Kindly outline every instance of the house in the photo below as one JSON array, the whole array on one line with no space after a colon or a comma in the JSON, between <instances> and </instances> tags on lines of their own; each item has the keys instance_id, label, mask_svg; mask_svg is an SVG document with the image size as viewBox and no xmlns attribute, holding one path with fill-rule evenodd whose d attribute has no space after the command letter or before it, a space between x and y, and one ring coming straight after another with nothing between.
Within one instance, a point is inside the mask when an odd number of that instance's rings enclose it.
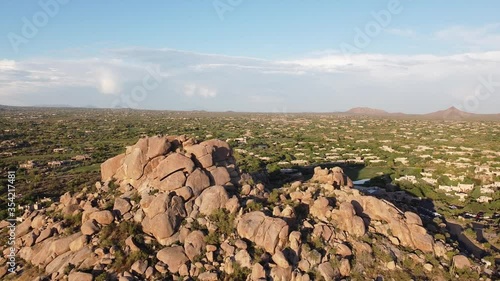
<instances>
[{"instance_id":1,"label":"house","mask_svg":"<svg viewBox=\"0 0 500 281\"><path fill-rule=\"evenodd\" d=\"M83 155L78 155L71 158L74 161L83 161L91 159L91 156L87 154Z\"/></svg>"},{"instance_id":2,"label":"house","mask_svg":"<svg viewBox=\"0 0 500 281\"><path fill-rule=\"evenodd\" d=\"M309 165L309 161L305 160L293 160L292 159L291 164L296 165Z\"/></svg>"},{"instance_id":3,"label":"house","mask_svg":"<svg viewBox=\"0 0 500 281\"><path fill-rule=\"evenodd\" d=\"M458 184L457 189L458 187L458 191L463 192L469 192L473 190L474 188L474 184Z\"/></svg>"},{"instance_id":4,"label":"house","mask_svg":"<svg viewBox=\"0 0 500 281\"><path fill-rule=\"evenodd\" d=\"M490 167L486 165L480 165L482 166L478 166L475 168L475 172L476 174L479 173L490 173Z\"/></svg>"},{"instance_id":5,"label":"house","mask_svg":"<svg viewBox=\"0 0 500 281\"><path fill-rule=\"evenodd\" d=\"M488 203L493 200L492 199L491 197L484 196L480 196L476 201L480 203Z\"/></svg>"},{"instance_id":6,"label":"house","mask_svg":"<svg viewBox=\"0 0 500 281\"><path fill-rule=\"evenodd\" d=\"M491 188L485 186L481 187L480 192L480 193L484 194L485 193L494 193L495 191Z\"/></svg>"},{"instance_id":7,"label":"house","mask_svg":"<svg viewBox=\"0 0 500 281\"><path fill-rule=\"evenodd\" d=\"M46 164L50 167L58 167L62 166L62 161L51 161Z\"/></svg>"},{"instance_id":8,"label":"house","mask_svg":"<svg viewBox=\"0 0 500 281\"><path fill-rule=\"evenodd\" d=\"M37 166L36 162L34 160L30 160L25 163L21 164L20 163L20 168L29 169L31 169Z\"/></svg>"},{"instance_id":9,"label":"house","mask_svg":"<svg viewBox=\"0 0 500 281\"><path fill-rule=\"evenodd\" d=\"M412 176L406 175L404 176L403 176L399 178L395 179L395 181L407 181L413 183L417 183L417 180L415 176Z\"/></svg>"},{"instance_id":10,"label":"house","mask_svg":"<svg viewBox=\"0 0 500 281\"><path fill-rule=\"evenodd\" d=\"M398 157L400 158L396 158L395 157L394 162L400 162L405 165L409 163L407 158L405 157Z\"/></svg>"},{"instance_id":11,"label":"house","mask_svg":"<svg viewBox=\"0 0 500 281\"><path fill-rule=\"evenodd\" d=\"M56 160L57 161L51 161L46 164L50 167L59 167L63 165L69 164L71 162L67 160L60 161Z\"/></svg>"},{"instance_id":12,"label":"house","mask_svg":"<svg viewBox=\"0 0 500 281\"><path fill-rule=\"evenodd\" d=\"M454 192L466 194L474 189L474 184L459 184L456 186L451 186L439 185L438 188L439 190L443 190L446 192L450 192L454 191Z\"/></svg>"},{"instance_id":13,"label":"house","mask_svg":"<svg viewBox=\"0 0 500 281\"><path fill-rule=\"evenodd\" d=\"M425 177L423 178L422 179L422 180L431 185L436 185L437 183L437 179L429 178L430 177Z\"/></svg>"},{"instance_id":14,"label":"house","mask_svg":"<svg viewBox=\"0 0 500 281\"><path fill-rule=\"evenodd\" d=\"M452 192L454 189L453 190L452 186L439 185L438 188L439 190L443 190L448 193L448 192Z\"/></svg>"}]
</instances>

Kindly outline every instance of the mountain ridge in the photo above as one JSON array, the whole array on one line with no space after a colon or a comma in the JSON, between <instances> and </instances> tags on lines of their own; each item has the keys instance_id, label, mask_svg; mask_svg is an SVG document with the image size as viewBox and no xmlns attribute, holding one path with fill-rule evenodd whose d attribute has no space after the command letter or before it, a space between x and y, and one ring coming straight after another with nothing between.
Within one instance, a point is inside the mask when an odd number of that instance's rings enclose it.
<instances>
[{"instance_id":1,"label":"mountain ridge","mask_svg":"<svg viewBox=\"0 0 500 281\"><path fill-rule=\"evenodd\" d=\"M95 110L126 110L149 111L189 112L198 113L202 112L209 113L232 113L236 114L241 113L270 114L332 114L339 115L362 116L382 117L405 118L427 119L450 120L477 120L500 121L500 113L489 113L485 114L481 113L474 113L463 111L453 106L443 110L440 110L428 113L420 113L389 112L381 109L366 107L355 107L345 111L321 112L267 112L248 112L228 110L222 111L196 110L174 110L170 109L158 110L144 109L122 108L102 108L86 106L88 107L66 106L18 106L4 105L0 104L0 110L9 110L33 108L38 109L69 109L80 110L84 109Z\"/></svg>"}]
</instances>

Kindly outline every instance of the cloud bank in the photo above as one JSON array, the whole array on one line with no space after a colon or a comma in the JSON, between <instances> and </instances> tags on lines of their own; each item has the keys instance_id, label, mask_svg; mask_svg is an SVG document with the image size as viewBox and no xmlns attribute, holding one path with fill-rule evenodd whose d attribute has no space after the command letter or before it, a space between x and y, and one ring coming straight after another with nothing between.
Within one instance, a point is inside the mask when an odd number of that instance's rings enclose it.
<instances>
[{"instance_id":1,"label":"cloud bank","mask_svg":"<svg viewBox=\"0 0 500 281\"><path fill-rule=\"evenodd\" d=\"M42 58L16 61L0 58L0 104L19 105L43 105L64 104L74 106L112 107L122 96L133 97L138 86L143 90L140 102L134 102L132 107L150 109L263 111L318 112L343 111L355 106L366 106L396 112L421 113L434 111L462 103L475 92L482 79L492 80L495 88L491 95L472 110L481 113L497 113L500 100L500 51L482 52L470 52L452 55L429 55L353 54L349 56L334 52L318 53L309 57L286 60L273 60L199 53L171 49L125 48L116 50L108 50L106 56L77 59ZM147 87L152 65L158 68L161 82L153 87ZM435 36L459 36L457 32L443 32ZM412 36L413 32L406 30L394 30L398 34ZM497 38L491 37L488 41L495 42Z\"/></svg>"}]
</instances>

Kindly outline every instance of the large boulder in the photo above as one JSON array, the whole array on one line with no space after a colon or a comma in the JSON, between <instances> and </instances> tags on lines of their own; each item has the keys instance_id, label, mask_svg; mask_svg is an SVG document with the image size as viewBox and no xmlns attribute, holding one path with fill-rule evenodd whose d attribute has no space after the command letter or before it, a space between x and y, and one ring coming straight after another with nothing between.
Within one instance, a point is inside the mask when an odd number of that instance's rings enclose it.
<instances>
[{"instance_id":1,"label":"large boulder","mask_svg":"<svg viewBox=\"0 0 500 281\"><path fill-rule=\"evenodd\" d=\"M121 198L117 197L119 198L116 198L114 203L113 210L116 213L121 216L127 213L131 210L132 206L127 199Z\"/></svg>"},{"instance_id":2,"label":"large boulder","mask_svg":"<svg viewBox=\"0 0 500 281\"><path fill-rule=\"evenodd\" d=\"M92 274L88 273L80 272L71 272L68 277L68 281L92 281L93 279L93 278Z\"/></svg>"},{"instance_id":3,"label":"large boulder","mask_svg":"<svg viewBox=\"0 0 500 281\"><path fill-rule=\"evenodd\" d=\"M152 177L161 180L173 173L178 171L182 171L190 173L194 170L195 166L192 160L184 155L179 153L172 153L160 162L156 168L155 168L151 174Z\"/></svg>"},{"instance_id":4,"label":"large boulder","mask_svg":"<svg viewBox=\"0 0 500 281\"><path fill-rule=\"evenodd\" d=\"M193 154L196 160L203 168L207 168L211 166L213 166L213 161L211 148L206 145L202 144L196 144L198 145L186 146L184 147L187 152Z\"/></svg>"},{"instance_id":5,"label":"large boulder","mask_svg":"<svg viewBox=\"0 0 500 281\"><path fill-rule=\"evenodd\" d=\"M49 252L54 254L58 256L66 252L70 251L70 246L71 242L72 242L81 236L82 234L83 233L79 232L69 236L56 240L51 243L49 248Z\"/></svg>"},{"instance_id":6,"label":"large boulder","mask_svg":"<svg viewBox=\"0 0 500 281\"><path fill-rule=\"evenodd\" d=\"M108 225L112 223L114 219L113 213L111 211L107 210L102 210L104 211L100 211L94 212L89 215L89 219L92 220L92 219L102 225Z\"/></svg>"},{"instance_id":7,"label":"large boulder","mask_svg":"<svg viewBox=\"0 0 500 281\"><path fill-rule=\"evenodd\" d=\"M158 136L153 136L148 139L148 149L146 155L149 160L154 158L165 154L168 153L171 147L172 146L170 142L168 142L166 137Z\"/></svg>"},{"instance_id":8,"label":"large boulder","mask_svg":"<svg viewBox=\"0 0 500 281\"><path fill-rule=\"evenodd\" d=\"M92 235L98 232L99 232L100 229L97 223L93 218L92 220L88 220L84 223L82 224L81 228L81 232L85 235Z\"/></svg>"},{"instance_id":9,"label":"large boulder","mask_svg":"<svg viewBox=\"0 0 500 281\"><path fill-rule=\"evenodd\" d=\"M174 246L170 247L167 247L161 250L157 253L157 256L158 260L159 260L167 265L169 271L173 273L177 273L179 270L179 268L189 260L187 256L185 255L183 247L179 246Z\"/></svg>"},{"instance_id":10,"label":"large boulder","mask_svg":"<svg viewBox=\"0 0 500 281\"><path fill-rule=\"evenodd\" d=\"M471 267L471 264L469 260L466 256L461 255L457 255L453 257L453 266L458 269L467 269Z\"/></svg>"},{"instance_id":11,"label":"large boulder","mask_svg":"<svg viewBox=\"0 0 500 281\"><path fill-rule=\"evenodd\" d=\"M210 186L210 180L207 174L202 170L198 168L198 169L194 170L187 178L186 182L186 186L190 186L192 190L195 196L196 196L200 195L202 191Z\"/></svg>"},{"instance_id":12,"label":"large boulder","mask_svg":"<svg viewBox=\"0 0 500 281\"><path fill-rule=\"evenodd\" d=\"M230 182L231 178L226 168L224 167L216 167L216 168L209 170L214 185L225 185Z\"/></svg>"},{"instance_id":13,"label":"large boulder","mask_svg":"<svg viewBox=\"0 0 500 281\"><path fill-rule=\"evenodd\" d=\"M213 140L208 140L201 143L199 144L202 146L206 146L208 151L212 152L213 160L216 162L227 160L232 154L232 151L228 143L225 142L217 139L211 139Z\"/></svg>"},{"instance_id":14,"label":"large boulder","mask_svg":"<svg viewBox=\"0 0 500 281\"><path fill-rule=\"evenodd\" d=\"M344 202L340 204L340 205L338 210L333 210L331 216L333 221L335 221L336 225L341 229L356 237L363 236L366 231L363 219L357 215L352 204L348 202Z\"/></svg>"},{"instance_id":15,"label":"large boulder","mask_svg":"<svg viewBox=\"0 0 500 281\"><path fill-rule=\"evenodd\" d=\"M147 157L145 151L147 148L147 139L140 139L138 143L133 147L131 149L130 153L127 153L124 159L123 166L126 177L136 180L142 177L144 170L144 168L147 163Z\"/></svg>"},{"instance_id":16,"label":"large boulder","mask_svg":"<svg viewBox=\"0 0 500 281\"><path fill-rule=\"evenodd\" d=\"M330 212L332 208L329 204L329 200L325 197L321 197L314 201L314 202L310 209L310 214L320 220L326 222L330 216Z\"/></svg>"},{"instance_id":17,"label":"large boulder","mask_svg":"<svg viewBox=\"0 0 500 281\"><path fill-rule=\"evenodd\" d=\"M206 244L204 240L204 234L200 231L194 231L187 235L187 236L184 241L184 248L186 256L192 261L198 256L200 256L205 248Z\"/></svg>"},{"instance_id":18,"label":"large boulder","mask_svg":"<svg viewBox=\"0 0 500 281\"><path fill-rule=\"evenodd\" d=\"M288 240L288 235L289 227L285 221L281 219L269 217L259 211L255 211L243 215L237 225L237 231L240 236L254 242L258 246L263 248L272 255L283 248Z\"/></svg>"},{"instance_id":19,"label":"large boulder","mask_svg":"<svg viewBox=\"0 0 500 281\"><path fill-rule=\"evenodd\" d=\"M116 156L105 161L105 162L101 164L101 179L104 181L110 180L115 175L117 171L122 165L123 161L125 157L125 154L121 154Z\"/></svg>"},{"instance_id":20,"label":"large boulder","mask_svg":"<svg viewBox=\"0 0 500 281\"><path fill-rule=\"evenodd\" d=\"M187 216L182 197L172 195L165 193L161 193L153 197L144 197L141 201L141 205L146 216L142 221L142 225L144 232L153 235L156 239L161 240L171 237L178 229L181 219Z\"/></svg>"},{"instance_id":21,"label":"large boulder","mask_svg":"<svg viewBox=\"0 0 500 281\"><path fill-rule=\"evenodd\" d=\"M158 240L162 240L170 237L177 231L179 223L179 218L171 211L166 212L158 214L152 218L147 217L142 220L142 225L144 232L152 235Z\"/></svg>"},{"instance_id":22,"label":"large boulder","mask_svg":"<svg viewBox=\"0 0 500 281\"><path fill-rule=\"evenodd\" d=\"M211 215L214 211L219 209L224 208L226 203L229 199L227 192L223 186L213 186L206 189L201 193L199 197L196 198L195 203L199 208L199 212L205 215Z\"/></svg>"},{"instance_id":23,"label":"large boulder","mask_svg":"<svg viewBox=\"0 0 500 281\"><path fill-rule=\"evenodd\" d=\"M186 176L185 176L183 171L178 171L171 174L165 178L161 180L158 180L158 183L153 184L159 189L166 192L174 190L181 188L185 184L186 180Z\"/></svg>"}]
</instances>

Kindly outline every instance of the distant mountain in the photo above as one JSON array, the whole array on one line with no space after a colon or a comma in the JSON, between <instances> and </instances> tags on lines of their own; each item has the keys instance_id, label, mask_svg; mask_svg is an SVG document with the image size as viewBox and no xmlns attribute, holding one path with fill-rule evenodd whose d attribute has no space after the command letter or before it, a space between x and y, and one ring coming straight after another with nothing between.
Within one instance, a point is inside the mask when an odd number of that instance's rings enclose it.
<instances>
[{"instance_id":1,"label":"distant mountain","mask_svg":"<svg viewBox=\"0 0 500 281\"><path fill-rule=\"evenodd\" d=\"M462 111L453 106L445 110L442 110L422 115L426 117L434 119L453 120L457 120L466 119L478 116L480 116L480 114L469 113L464 111Z\"/></svg>"},{"instance_id":2,"label":"distant mountain","mask_svg":"<svg viewBox=\"0 0 500 281\"><path fill-rule=\"evenodd\" d=\"M353 108L343 113L343 114L356 115L374 116L385 117L408 118L425 119L448 120L500 120L500 114L479 114L462 111L453 106L447 109L425 114L416 114L396 113L392 113L382 110L365 107L359 107Z\"/></svg>"},{"instance_id":3,"label":"distant mountain","mask_svg":"<svg viewBox=\"0 0 500 281\"><path fill-rule=\"evenodd\" d=\"M391 114L386 111L378 109L371 108L365 107L355 107L357 108L353 108L345 112L346 113L350 114L367 115L386 115Z\"/></svg>"},{"instance_id":4,"label":"distant mountain","mask_svg":"<svg viewBox=\"0 0 500 281\"><path fill-rule=\"evenodd\" d=\"M71 105L65 104L45 104L41 105L35 105L32 107L43 108L72 108L76 107Z\"/></svg>"}]
</instances>

